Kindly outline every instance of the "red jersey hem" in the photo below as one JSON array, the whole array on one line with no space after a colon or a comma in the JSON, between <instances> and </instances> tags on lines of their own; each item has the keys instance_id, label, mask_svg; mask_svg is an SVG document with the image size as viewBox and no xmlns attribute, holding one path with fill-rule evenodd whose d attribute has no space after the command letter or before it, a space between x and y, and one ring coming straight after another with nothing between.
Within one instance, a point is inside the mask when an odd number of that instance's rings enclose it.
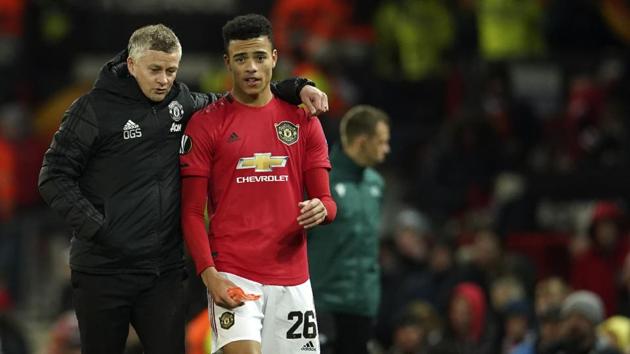
<instances>
[{"instance_id":1,"label":"red jersey hem","mask_svg":"<svg viewBox=\"0 0 630 354\"><path fill-rule=\"evenodd\" d=\"M271 275L268 276L250 273L242 269L229 267L230 266L223 266L215 264L216 269L221 272L230 273L264 285L289 286L294 286L302 284L306 282L309 278L308 274L288 278L282 277L275 277Z\"/></svg>"},{"instance_id":2,"label":"red jersey hem","mask_svg":"<svg viewBox=\"0 0 630 354\"><path fill-rule=\"evenodd\" d=\"M209 177L209 172L205 170L201 169L191 168L184 168L180 170L180 175L183 176L194 176L205 177Z\"/></svg>"}]
</instances>

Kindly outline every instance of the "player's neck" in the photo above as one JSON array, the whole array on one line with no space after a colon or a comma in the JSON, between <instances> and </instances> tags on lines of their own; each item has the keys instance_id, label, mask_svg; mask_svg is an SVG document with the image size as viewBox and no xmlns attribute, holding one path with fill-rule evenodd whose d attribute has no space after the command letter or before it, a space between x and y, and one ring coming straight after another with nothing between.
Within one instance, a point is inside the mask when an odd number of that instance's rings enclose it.
<instances>
[{"instance_id":1,"label":"player's neck","mask_svg":"<svg viewBox=\"0 0 630 354\"><path fill-rule=\"evenodd\" d=\"M361 152L359 147L357 146L352 145L350 146L343 146L342 148L346 156L351 160L358 166L363 168L367 167L367 162L364 156Z\"/></svg>"},{"instance_id":2,"label":"player's neck","mask_svg":"<svg viewBox=\"0 0 630 354\"><path fill-rule=\"evenodd\" d=\"M255 107L260 107L264 106L269 103L273 99L273 95L269 86L264 90L257 94L250 95L242 91L237 88L233 88L231 92L232 95L235 100L245 105Z\"/></svg>"}]
</instances>

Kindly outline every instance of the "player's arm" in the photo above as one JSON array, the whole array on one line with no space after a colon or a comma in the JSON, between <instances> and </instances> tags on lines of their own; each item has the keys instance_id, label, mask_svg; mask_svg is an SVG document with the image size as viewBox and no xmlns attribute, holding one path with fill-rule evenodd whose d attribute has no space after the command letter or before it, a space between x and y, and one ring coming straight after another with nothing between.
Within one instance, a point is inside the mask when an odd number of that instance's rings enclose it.
<instances>
[{"instance_id":1,"label":"player's arm","mask_svg":"<svg viewBox=\"0 0 630 354\"><path fill-rule=\"evenodd\" d=\"M308 195L310 199L299 203L300 210L300 214L297 219L299 224L308 229L316 226L320 224L324 224L332 222L336 216L337 208L335 201L331 196L329 178L329 173L327 168L320 167L310 169L305 172L305 182Z\"/></svg>"},{"instance_id":2,"label":"player's arm","mask_svg":"<svg viewBox=\"0 0 630 354\"><path fill-rule=\"evenodd\" d=\"M104 224L104 217L83 194L78 184L78 180L89 160L93 144L99 133L95 115L88 98L84 96L75 101L65 113L58 130L54 135L50 146L44 156L38 182L39 191L42 197L51 208L65 219L72 228L76 237L85 240L92 238Z\"/></svg>"},{"instance_id":3,"label":"player's arm","mask_svg":"<svg viewBox=\"0 0 630 354\"><path fill-rule=\"evenodd\" d=\"M274 95L285 101L295 105L303 103L311 114L319 114L328 111L328 102L327 95L323 92L315 87L314 83L307 79L298 77L271 83L271 89ZM190 94L193 101L193 107L194 111L200 110L223 96L222 94L214 93L196 93L194 92Z\"/></svg>"},{"instance_id":4,"label":"player's arm","mask_svg":"<svg viewBox=\"0 0 630 354\"><path fill-rule=\"evenodd\" d=\"M327 95L323 92L315 87L315 84L310 80L303 78L293 78L274 83L271 84L271 89L274 95L285 101L295 105L304 104L307 109L312 115L316 115L328 111L328 102Z\"/></svg>"},{"instance_id":5,"label":"player's arm","mask_svg":"<svg viewBox=\"0 0 630 354\"><path fill-rule=\"evenodd\" d=\"M204 219L204 213L207 202L207 190L208 178L200 176L186 176L182 178L182 204L181 213L182 227L185 241L195 265L197 272L206 286L213 299L218 305L228 308L233 308L242 305L242 302L233 300L228 293L228 289L236 285L217 272L211 255L211 251L206 231ZM207 212L212 215L212 209Z\"/></svg>"}]
</instances>

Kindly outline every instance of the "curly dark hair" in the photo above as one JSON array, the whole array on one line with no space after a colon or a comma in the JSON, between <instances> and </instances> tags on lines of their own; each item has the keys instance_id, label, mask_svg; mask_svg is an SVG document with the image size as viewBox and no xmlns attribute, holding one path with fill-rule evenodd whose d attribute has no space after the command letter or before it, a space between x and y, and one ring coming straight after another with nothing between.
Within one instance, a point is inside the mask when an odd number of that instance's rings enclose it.
<instances>
[{"instance_id":1,"label":"curly dark hair","mask_svg":"<svg viewBox=\"0 0 630 354\"><path fill-rule=\"evenodd\" d=\"M271 42L273 48L273 41L272 26L269 20L264 16L257 14L248 14L246 15L238 16L227 22L222 29L225 53L227 53L228 47L230 40L243 40L255 38L262 36L267 36Z\"/></svg>"}]
</instances>

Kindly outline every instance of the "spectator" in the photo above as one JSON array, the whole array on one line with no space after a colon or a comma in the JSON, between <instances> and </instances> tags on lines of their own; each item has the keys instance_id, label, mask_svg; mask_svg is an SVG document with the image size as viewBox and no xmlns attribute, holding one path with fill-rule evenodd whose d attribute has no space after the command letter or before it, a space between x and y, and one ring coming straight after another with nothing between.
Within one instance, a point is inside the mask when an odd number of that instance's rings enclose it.
<instances>
[{"instance_id":1,"label":"spectator","mask_svg":"<svg viewBox=\"0 0 630 354\"><path fill-rule=\"evenodd\" d=\"M459 284L453 291L448 314L448 318L443 341L456 343L459 350L460 354L493 354L499 352L495 344L497 340L496 335L495 325L488 316L488 305L482 289L478 285L467 282Z\"/></svg>"},{"instance_id":2,"label":"spectator","mask_svg":"<svg viewBox=\"0 0 630 354\"><path fill-rule=\"evenodd\" d=\"M630 354L630 320L628 317L618 316L613 316L607 319L598 326L599 335L607 339L610 344L622 354Z\"/></svg>"},{"instance_id":3,"label":"spectator","mask_svg":"<svg viewBox=\"0 0 630 354\"><path fill-rule=\"evenodd\" d=\"M605 312L603 303L600 297L595 293L588 291L577 291L572 293L564 300L561 310L562 321L560 337L558 342L545 352L547 354L558 354L562 353L581 354L619 354L619 352L613 348L600 337L597 333L597 326L604 320Z\"/></svg>"},{"instance_id":4,"label":"spectator","mask_svg":"<svg viewBox=\"0 0 630 354\"><path fill-rule=\"evenodd\" d=\"M571 286L577 290L581 289L591 291L597 294L604 302L606 314L611 315L617 313L619 303L618 284L618 278L619 270L623 268L623 263L630 250L630 243L625 232L625 217L621 208L615 202L601 201L595 204L592 215L591 224L588 231L588 246L584 251L575 255L571 267Z\"/></svg>"},{"instance_id":5,"label":"spectator","mask_svg":"<svg viewBox=\"0 0 630 354\"><path fill-rule=\"evenodd\" d=\"M27 354L31 353L27 340L26 334L18 323L10 316L0 309L0 353L5 354Z\"/></svg>"},{"instance_id":6,"label":"spectator","mask_svg":"<svg viewBox=\"0 0 630 354\"><path fill-rule=\"evenodd\" d=\"M430 304L420 301L413 301L406 306L404 310L400 313L396 322L393 334L393 344L387 352L389 354L424 354L428 353L429 348L437 343L441 337L441 319L435 310Z\"/></svg>"}]
</instances>

